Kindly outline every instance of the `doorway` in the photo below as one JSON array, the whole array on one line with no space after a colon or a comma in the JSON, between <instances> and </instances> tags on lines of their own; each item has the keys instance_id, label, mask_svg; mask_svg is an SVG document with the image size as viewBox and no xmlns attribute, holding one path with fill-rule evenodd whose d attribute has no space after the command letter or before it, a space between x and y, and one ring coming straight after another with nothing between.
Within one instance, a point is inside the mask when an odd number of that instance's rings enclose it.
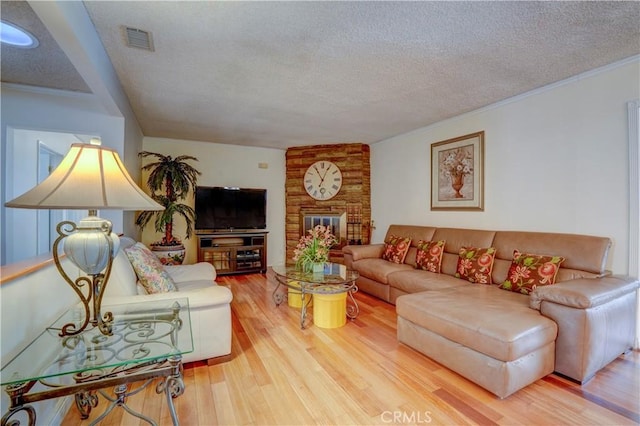
<instances>
[{"instance_id":1,"label":"doorway","mask_svg":"<svg viewBox=\"0 0 640 426\"><path fill-rule=\"evenodd\" d=\"M8 129L6 153L3 166L3 181L5 198L2 202L2 255L0 264L5 265L17 262L50 252L54 241L57 237L56 226L62 220L77 220L87 215L85 210L40 210L5 208L4 203L26 192L41 182L54 170L73 143L86 143L95 136L12 128Z\"/></svg>"}]
</instances>

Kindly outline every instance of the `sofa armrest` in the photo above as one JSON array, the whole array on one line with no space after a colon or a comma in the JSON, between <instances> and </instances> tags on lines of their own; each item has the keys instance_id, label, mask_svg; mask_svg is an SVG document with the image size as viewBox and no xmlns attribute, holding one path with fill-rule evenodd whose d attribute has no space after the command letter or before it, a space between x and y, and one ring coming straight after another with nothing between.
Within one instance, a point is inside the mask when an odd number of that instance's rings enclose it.
<instances>
[{"instance_id":1,"label":"sofa armrest","mask_svg":"<svg viewBox=\"0 0 640 426\"><path fill-rule=\"evenodd\" d=\"M351 255L353 261L368 258L379 258L382 256L384 249L384 244L373 244L369 245L348 245L343 247L342 250L344 254Z\"/></svg>"},{"instance_id":2,"label":"sofa armrest","mask_svg":"<svg viewBox=\"0 0 640 426\"><path fill-rule=\"evenodd\" d=\"M637 278L619 275L614 275L598 278L583 278L566 281L546 286L537 287L530 295L530 307L540 311L542 301L547 301L574 308L585 309L601 305L629 293L637 290L640 284Z\"/></svg>"},{"instance_id":3,"label":"sofa armrest","mask_svg":"<svg viewBox=\"0 0 640 426\"><path fill-rule=\"evenodd\" d=\"M199 263L187 265L165 265L164 268L171 277L176 283L191 281L206 280L214 281L216 277L216 270L210 263L204 262L199 262Z\"/></svg>"},{"instance_id":4,"label":"sofa armrest","mask_svg":"<svg viewBox=\"0 0 640 426\"><path fill-rule=\"evenodd\" d=\"M192 290L128 296L119 296L103 298L103 311L107 310L109 305L134 303L151 302L157 300L188 298L190 309L200 309L218 306L219 305L227 305L232 301L233 297L231 290L224 286L220 286L213 284L209 286L197 288Z\"/></svg>"}]
</instances>

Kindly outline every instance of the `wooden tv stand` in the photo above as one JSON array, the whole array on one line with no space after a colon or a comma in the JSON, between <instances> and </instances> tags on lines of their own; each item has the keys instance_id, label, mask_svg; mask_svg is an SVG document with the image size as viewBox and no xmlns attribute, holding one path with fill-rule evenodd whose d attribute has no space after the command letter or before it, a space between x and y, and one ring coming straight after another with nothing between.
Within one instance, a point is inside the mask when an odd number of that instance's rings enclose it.
<instances>
[{"instance_id":1,"label":"wooden tv stand","mask_svg":"<svg viewBox=\"0 0 640 426\"><path fill-rule=\"evenodd\" d=\"M267 231L245 230L233 231L219 231L208 233L198 233L198 261L211 263L215 268L218 275L249 273L265 273L267 269Z\"/></svg>"}]
</instances>

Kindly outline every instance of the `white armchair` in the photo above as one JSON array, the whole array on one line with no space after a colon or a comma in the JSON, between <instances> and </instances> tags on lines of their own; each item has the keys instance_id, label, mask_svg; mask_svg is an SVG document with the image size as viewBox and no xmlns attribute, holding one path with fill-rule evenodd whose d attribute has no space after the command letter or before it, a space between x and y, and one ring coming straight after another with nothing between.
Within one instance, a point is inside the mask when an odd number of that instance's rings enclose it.
<instances>
[{"instance_id":1,"label":"white armchair","mask_svg":"<svg viewBox=\"0 0 640 426\"><path fill-rule=\"evenodd\" d=\"M207 359L231 354L231 316L230 305L232 298L232 292L226 287L217 285L215 281L216 271L212 265L204 262L191 265L169 266L164 267L176 284L178 292L147 294L143 287L139 285L135 271L123 249L135 244L134 240L125 236L121 240L121 248L114 260L110 278L103 297L103 306L114 304L142 302L146 301L184 297L188 297L194 351L183 355L183 362L188 362Z\"/></svg>"}]
</instances>

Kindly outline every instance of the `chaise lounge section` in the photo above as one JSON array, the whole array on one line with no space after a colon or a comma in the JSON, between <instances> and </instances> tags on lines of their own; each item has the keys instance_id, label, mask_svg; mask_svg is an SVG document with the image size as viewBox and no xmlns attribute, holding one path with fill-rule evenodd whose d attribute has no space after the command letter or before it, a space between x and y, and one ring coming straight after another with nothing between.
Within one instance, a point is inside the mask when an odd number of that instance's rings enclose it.
<instances>
[{"instance_id":1,"label":"chaise lounge section","mask_svg":"<svg viewBox=\"0 0 640 426\"><path fill-rule=\"evenodd\" d=\"M395 263L381 258L386 244L343 247L345 264L361 273L357 282L359 289L396 305L399 340L460 374L502 398L506 397L554 371L580 382L586 382L600 369L632 347L635 335L637 279L623 276L611 276L605 269L611 242L609 238L570 234L440 228L426 226L391 225L384 240L388 242L394 237L411 238L409 250L403 263ZM555 284L534 287L530 295L498 288L507 279L515 252L564 257L555 277ZM462 247L496 249L489 285L475 283L456 277ZM420 241L445 241L440 274L415 267Z\"/></svg>"}]
</instances>

